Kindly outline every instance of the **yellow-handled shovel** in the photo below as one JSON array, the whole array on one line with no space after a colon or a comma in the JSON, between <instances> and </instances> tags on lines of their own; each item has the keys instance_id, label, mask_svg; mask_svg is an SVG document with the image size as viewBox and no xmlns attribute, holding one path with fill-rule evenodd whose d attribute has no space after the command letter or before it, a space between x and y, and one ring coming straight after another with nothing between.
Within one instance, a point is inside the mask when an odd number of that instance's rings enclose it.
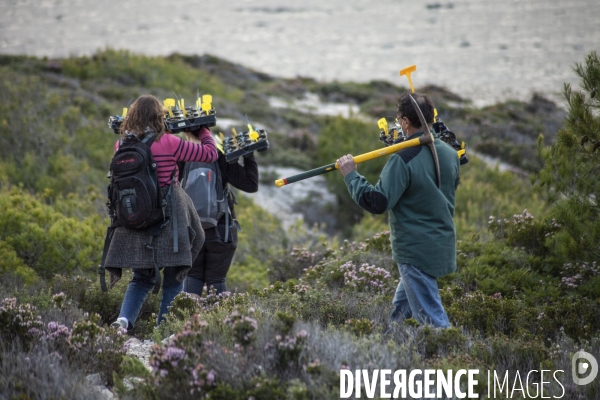
<instances>
[{"instance_id":1,"label":"yellow-handled shovel","mask_svg":"<svg viewBox=\"0 0 600 400\"><path fill-rule=\"evenodd\" d=\"M431 134L427 134L420 137L406 141L390 146L353 157L354 162L357 164L374 159L385 156L406 148L415 146L428 144L433 142L433 137ZM336 162L331 164L327 165L286 178L279 179L275 181L275 186L280 187L292 183L336 170L338 166Z\"/></svg>"}]
</instances>

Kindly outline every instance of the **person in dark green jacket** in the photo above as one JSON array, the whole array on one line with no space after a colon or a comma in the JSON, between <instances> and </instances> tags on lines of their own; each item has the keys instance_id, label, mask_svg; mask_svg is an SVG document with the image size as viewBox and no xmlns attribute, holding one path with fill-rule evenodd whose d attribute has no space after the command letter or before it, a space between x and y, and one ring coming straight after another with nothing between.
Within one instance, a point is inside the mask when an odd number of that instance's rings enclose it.
<instances>
[{"instance_id":1,"label":"person in dark green jacket","mask_svg":"<svg viewBox=\"0 0 600 400\"><path fill-rule=\"evenodd\" d=\"M401 276L393 302L392 320L397 321L406 318L414 318L421 323L446 328L451 326L441 301L436 278L456 271L456 237L453 219L455 203L455 191L459 183L459 159L455 150L436 137L434 143L438 158L441 178L441 188L437 187L437 180L432 153L428 146L417 146L404 149L392 155L385 166L376 185L372 185L359 173L351 155L344 156L337 160L338 165L350 193L355 202L368 212L375 214L388 213L390 226L392 254L393 259L398 265ZM431 130L430 126L422 127L417 112L410 99L409 94L416 100L428 124L433 123L434 109L432 102L426 95L405 93L399 98L397 106L397 119L409 140L423 135L424 129Z\"/></svg>"}]
</instances>

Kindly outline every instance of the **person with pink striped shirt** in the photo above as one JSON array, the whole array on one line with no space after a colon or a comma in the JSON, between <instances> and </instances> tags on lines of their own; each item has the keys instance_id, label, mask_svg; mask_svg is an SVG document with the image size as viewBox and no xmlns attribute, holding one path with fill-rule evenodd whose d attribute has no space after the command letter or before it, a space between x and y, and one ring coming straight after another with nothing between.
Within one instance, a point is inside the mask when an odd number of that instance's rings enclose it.
<instances>
[{"instance_id":1,"label":"person with pink striped shirt","mask_svg":"<svg viewBox=\"0 0 600 400\"><path fill-rule=\"evenodd\" d=\"M189 141L184 141L177 136L163 133L158 133L157 138L151 146L151 151L154 159L157 165L157 172L160 186L163 187L170 184L171 175L175 169L177 177L179 173L177 161L186 161L213 162L205 160L215 160L218 156L216 149L214 140L209 129L205 127L201 127L197 137L190 132L186 132ZM115 143L115 153L119 146L120 140Z\"/></svg>"},{"instance_id":2,"label":"person with pink striped shirt","mask_svg":"<svg viewBox=\"0 0 600 400\"><path fill-rule=\"evenodd\" d=\"M124 298L118 318L112 325L126 329L132 329L146 297L157 281L155 265L163 269L162 294L157 323L161 322L175 296L182 291L184 280L204 242L204 235L199 218L192 201L182 188L177 185L179 172L177 162L182 161L214 162L219 156L209 129L204 127L197 133L186 132L187 141L166 132L164 122L165 110L157 98L150 95L143 95L133 103L121 127L122 139L115 144L115 152L122 140L129 140L134 137L140 140L149 135L157 135L150 148L157 166L158 182L165 197L170 188L171 194L166 214L173 216L155 237L144 231L128 230L122 226L116 227L106 257L106 269L111 275L111 287L120 279L123 268L132 268L133 274ZM180 244L174 247L174 241Z\"/></svg>"}]
</instances>

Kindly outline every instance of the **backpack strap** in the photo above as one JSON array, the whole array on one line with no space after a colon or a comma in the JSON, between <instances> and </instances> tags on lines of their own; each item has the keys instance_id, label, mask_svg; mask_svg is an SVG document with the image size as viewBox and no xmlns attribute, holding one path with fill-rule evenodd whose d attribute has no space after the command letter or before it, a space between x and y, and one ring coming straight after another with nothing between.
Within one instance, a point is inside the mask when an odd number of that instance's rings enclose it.
<instances>
[{"instance_id":1,"label":"backpack strap","mask_svg":"<svg viewBox=\"0 0 600 400\"><path fill-rule=\"evenodd\" d=\"M144 243L145 246L152 251L152 255L153 263L155 274L155 282L152 294L156 294L160 291L161 285L161 280L160 269L156 260L156 253L153 245L154 239L157 236L152 236L151 239L150 243Z\"/></svg>"},{"instance_id":2,"label":"backpack strap","mask_svg":"<svg viewBox=\"0 0 600 400\"><path fill-rule=\"evenodd\" d=\"M182 189L183 188L185 188L191 168L193 164L193 162L178 162L177 165L180 171L179 181L180 181Z\"/></svg>"},{"instance_id":3,"label":"backpack strap","mask_svg":"<svg viewBox=\"0 0 600 400\"><path fill-rule=\"evenodd\" d=\"M186 171L188 163L188 162L183 161L179 161L176 163L179 171L179 178L178 180L180 184L180 186L184 187L183 183L186 177Z\"/></svg>"},{"instance_id":4,"label":"backpack strap","mask_svg":"<svg viewBox=\"0 0 600 400\"><path fill-rule=\"evenodd\" d=\"M227 201L228 211L231 217L233 215L232 211L234 206L238 204L237 199L234 192L233 192L230 187L228 183L226 186ZM240 225L238 220L234 218L232 221L232 224L235 224L238 231L242 231L241 225ZM229 200L230 198L233 206L230 209L229 207Z\"/></svg>"},{"instance_id":5,"label":"backpack strap","mask_svg":"<svg viewBox=\"0 0 600 400\"><path fill-rule=\"evenodd\" d=\"M148 133L141 141L141 142L146 144L150 147L154 142L156 140L157 136L153 131L152 133Z\"/></svg>"},{"instance_id":6,"label":"backpack strap","mask_svg":"<svg viewBox=\"0 0 600 400\"><path fill-rule=\"evenodd\" d=\"M151 146L154 141L156 140L157 136L153 131L147 134L140 140L137 135L132 134L128 134L125 138L121 138L118 143L120 144L117 148L117 151L125 141L136 140L145 143L149 146Z\"/></svg>"},{"instance_id":7,"label":"backpack strap","mask_svg":"<svg viewBox=\"0 0 600 400\"><path fill-rule=\"evenodd\" d=\"M173 195L173 186L176 185L176 168L174 168L170 178L170 183L168 191L166 195L166 199L171 203L171 216L173 227L173 252L178 254L178 228L177 209L175 199ZM163 214L165 213L166 201L163 201Z\"/></svg>"},{"instance_id":8,"label":"backpack strap","mask_svg":"<svg viewBox=\"0 0 600 400\"><path fill-rule=\"evenodd\" d=\"M228 182L224 182L221 169L217 159L214 163L218 181L217 184L221 187L223 191L222 195L226 205L225 218L225 233L224 242L227 242L229 238L229 225L230 221L229 219L230 215L229 200L229 195L230 191Z\"/></svg>"},{"instance_id":9,"label":"backpack strap","mask_svg":"<svg viewBox=\"0 0 600 400\"><path fill-rule=\"evenodd\" d=\"M227 242L229 237L229 217L230 213L229 206L227 206L227 211L225 217L225 237L224 241Z\"/></svg>"},{"instance_id":10,"label":"backpack strap","mask_svg":"<svg viewBox=\"0 0 600 400\"><path fill-rule=\"evenodd\" d=\"M100 284L102 292L107 292L108 290L106 283L105 274L105 266L106 258L112 239L115 228L111 224L107 229L102 257L101 263L98 269L98 272L100 280Z\"/></svg>"}]
</instances>

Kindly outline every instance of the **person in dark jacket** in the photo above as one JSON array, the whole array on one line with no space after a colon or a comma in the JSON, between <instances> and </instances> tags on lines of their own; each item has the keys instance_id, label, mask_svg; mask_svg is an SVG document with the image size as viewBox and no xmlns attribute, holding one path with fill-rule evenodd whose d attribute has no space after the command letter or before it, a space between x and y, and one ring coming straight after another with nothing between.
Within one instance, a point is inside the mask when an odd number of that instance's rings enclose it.
<instances>
[{"instance_id":1,"label":"person in dark jacket","mask_svg":"<svg viewBox=\"0 0 600 400\"><path fill-rule=\"evenodd\" d=\"M231 214L227 219L225 215L219 220L216 227L205 229L205 242L194 262L184 282L183 291L201 296L205 283L208 289L213 286L218 294L226 291L226 277L234 256L237 246L239 225L235 217L234 209L235 199L232 193L227 198ZM253 193L257 191L259 178L258 169L253 153L243 156L243 165L238 162L232 163L227 163L225 155L220 152L217 162L221 172L223 188L227 188L228 184L244 192ZM226 229L226 221L229 221L229 230Z\"/></svg>"},{"instance_id":2,"label":"person in dark jacket","mask_svg":"<svg viewBox=\"0 0 600 400\"><path fill-rule=\"evenodd\" d=\"M344 156L337 160L339 167L349 191L355 202L367 211L376 214L389 213L392 258L398 265L401 277L393 302L392 320L414 318L422 324L430 324L436 327L447 328L450 324L440 298L436 278L456 271L456 237L453 219L455 203L455 191L459 183L459 159L455 150L436 137L434 143L438 158L442 186L438 188L432 152L428 146L409 147L392 155L383 169L378 183L374 186L358 173L356 165L351 155ZM429 126L422 126L415 107L412 103L409 93L405 93L398 100L397 117L404 132L411 139L421 136ZM427 96L412 93L428 124L433 123L434 110L432 102Z\"/></svg>"}]
</instances>

